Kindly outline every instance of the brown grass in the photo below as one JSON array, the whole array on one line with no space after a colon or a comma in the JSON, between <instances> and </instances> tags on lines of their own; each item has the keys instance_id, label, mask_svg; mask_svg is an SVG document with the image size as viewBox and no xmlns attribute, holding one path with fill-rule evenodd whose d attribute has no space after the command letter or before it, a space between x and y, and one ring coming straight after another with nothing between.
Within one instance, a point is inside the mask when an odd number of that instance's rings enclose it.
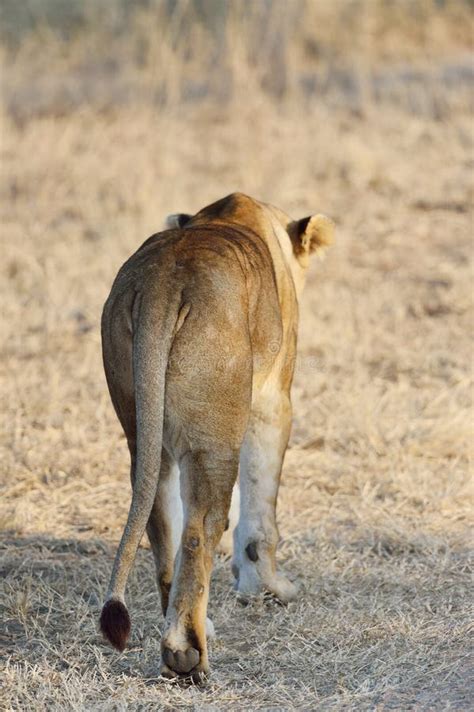
<instances>
[{"instance_id":1,"label":"brown grass","mask_svg":"<svg viewBox=\"0 0 474 712\"><path fill-rule=\"evenodd\" d=\"M228 101L116 104L44 105L40 111L7 110L2 118L2 390L2 604L4 608L2 710L302 709L468 710L472 691L468 679L471 485L468 465L472 440L471 368L472 284L472 118L464 87L447 93L436 84L421 83L427 100L420 112L389 98L378 102L367 96L359 106L324 99L331 94L306 99L288 87L278 101L261 89L260 79L245 65ZM100 310L119 264L174 211L192 211L236 188L277 204L296 217L323 210L337 221L337 241L324 263L313 264L302 306L298 364L293 393L294 424L280 495L281 564L303 585L300 599L286 608L260 599L243 609L234 598L228 561L217 559L210 608L218 634L210 649L212 674L207 686L186 688L158 679L161 617L149 549L140 550L127 595L133 620L131 647L121 655L106 647L97 632L98 614L129 503L128 462L125 443L109 400L101 366L99 328ZM27 85L29 70L17 54L14 72ZM57 82L70 75L72 64L64 60ZM446 41L437 62L449 55Z\"/></svg>"}]
</instances>

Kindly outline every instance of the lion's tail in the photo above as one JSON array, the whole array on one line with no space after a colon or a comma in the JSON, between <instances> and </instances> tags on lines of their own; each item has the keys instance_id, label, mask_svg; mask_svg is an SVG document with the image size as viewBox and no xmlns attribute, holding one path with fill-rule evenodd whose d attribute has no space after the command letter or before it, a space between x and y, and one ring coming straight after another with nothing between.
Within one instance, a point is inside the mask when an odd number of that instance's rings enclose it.
<instances>
[{"instance_id":1,"label":"lion's tail","mask_svg":"<svg viewBox=\"0 0 474 712\"><path fill-rule=\"evenodd\" d=\"M136 411L137 444L135 477L131 504L126 524L115 559L106 601L101 612L100 625L103 634L118 650L124 650L130 632L131 622L124 600L125 586L154 502L160 468L163 430L165 377L166 368L178 312L180 295L174 289L167 290L169 298L163 298L162 289L159 294L153 286L138 296L138 310L134 304L133 327L133 364Z\"/></svg>"}]
</instances>

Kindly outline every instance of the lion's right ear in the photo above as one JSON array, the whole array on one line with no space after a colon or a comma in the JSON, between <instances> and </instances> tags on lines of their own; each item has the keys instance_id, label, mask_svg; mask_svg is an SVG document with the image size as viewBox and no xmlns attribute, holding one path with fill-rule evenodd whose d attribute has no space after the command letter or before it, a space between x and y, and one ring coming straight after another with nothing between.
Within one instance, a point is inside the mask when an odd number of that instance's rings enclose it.
<instances>
[{"instance_id":1,"label":"lion's right ear","mask_svg":"<svg viewBox=\"0 0 474 712\"><path fill-rule=\"evenodd\" d=\"M334 236L334 222L323 214L316 214L291 223L288 230L293 244L293 248L297 256L308 255L315 253L321 254L324 250L332 244Z\"/></svg>"},{"instance_id":2,"label":"lion's right ear","mask_svg":"<svg viewBox=\"0 0 474 712\"><path fill-rule=\"evenodd\" d=\"M185 226L193 216L192 215L180 213L181 214L172 214L167 216L165 223L167 229L172 229L181 228Z\"/></svg>"}]
</instances>

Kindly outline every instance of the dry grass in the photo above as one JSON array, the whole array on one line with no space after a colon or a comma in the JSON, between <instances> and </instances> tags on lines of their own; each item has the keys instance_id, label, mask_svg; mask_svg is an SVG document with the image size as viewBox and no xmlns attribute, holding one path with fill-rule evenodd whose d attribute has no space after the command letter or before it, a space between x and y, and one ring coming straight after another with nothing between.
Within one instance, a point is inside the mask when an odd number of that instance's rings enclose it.
<instances>
[{"instance_id":1,"label":"dry grass","mask_svg":"<svg viewBox=\"0 0 474 712\"><path fill-rule=\"evenodd\" d=\"M278 102L258 91L251 73L221 108L213 102L108 107L83 104L73 110L5 113L2 119L2 362L3 391L2 434L2 602L4 609L2 710L302 709L459 710L469 709L469 523L472 493L468 465L472 440L471 341L472 119L463 88L447 97L436 84L423 90L442 105L444 114L410 111L403 105L366 99L361 107L295 98L291 90ZM284 469L279 509L282 565L303 584L300 599L286 608L260 599L244 609L234 599L228 562L217 559L210 607L218 635L209 652L213 673L206 686L185 688L158 680L161 619L150 551L140 550L127 595L134 621L130 648L122 656L104 645L97 633L97 617L129 502L128 465L125 443L109 401L100 358L99 321L101 308L119 264L173 211L192 211L236 188L275 203L297 217L321 210L337 219L337 243L324 263L313 264L302 306L299 357L294 387L294 430ZM25 79L17 56L14 70Z\"/></svg>"}]
</instances>

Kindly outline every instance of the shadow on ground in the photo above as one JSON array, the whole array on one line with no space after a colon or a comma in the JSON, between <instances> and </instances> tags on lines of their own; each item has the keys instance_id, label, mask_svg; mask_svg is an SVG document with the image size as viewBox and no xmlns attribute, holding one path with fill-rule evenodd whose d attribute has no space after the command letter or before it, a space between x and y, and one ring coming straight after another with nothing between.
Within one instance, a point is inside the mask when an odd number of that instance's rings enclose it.
<instances>
[{"instance_id":1,"label":"shadow on ground","mask_svg":"<svg viewBox=\"0 0 474 712\"><path fill-rule=\"evenodd\" d=\"M211 703L215 691L229 690L231 708L238 709L244 700L253 700L256 707L266 708L277 695L283 709L292 700L296 708L334 709L357 703L359 710L378 704L383 708L468 709L467 628L469 624L467 576L468 554L408 542L404 545L368 537L349 542L336 539L320 541L321 557L317 558L318 531L310 530L296 543L300 552L297 560L286 561L286 568L303 580L300 600L286 607L261 598L242 608L233 595L228 561L220 557L216 562L210 607L218 638L211 644L210 657L213 670L210 680L199 692L201 704ZM2 657L8 669L24 668L25 675L30 675L32 694L47 699L45 688L89 680L86 699L107 700L121 688L132 694L156 696L178 700L192 708L196 689L181 690L159 679L159 639L163 620L155 587L151 552L141 548L130 582L128 601L134 623L129 648L121 655L105 645L97 631L97 619L116 547L100 539L57 539L46 536L5 536L2 541L0 572L3 582L3 606ZM36 682L30 671L41 671L41 684Z\"/></svg>"}]
</instances>

